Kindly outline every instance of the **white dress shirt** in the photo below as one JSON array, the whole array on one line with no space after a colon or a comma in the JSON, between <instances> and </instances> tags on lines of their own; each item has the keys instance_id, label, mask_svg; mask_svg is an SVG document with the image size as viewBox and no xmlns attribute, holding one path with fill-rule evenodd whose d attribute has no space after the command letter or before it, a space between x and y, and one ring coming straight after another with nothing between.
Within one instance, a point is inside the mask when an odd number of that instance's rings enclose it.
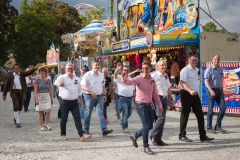
<instances>
[{"instance_id":1,"label":"white dress shirt","mask_svg":"<svg viewBox=\"0 0 240 160\"><path fill-rule=\"evenodd\" d=\"M167 74L162 74L161 72L157 71L152 74L150 75L155 79L156 83L158 92L159 95L163 96L167 96L168 94L168 89L170 88L170 84L169 77L168 78Z\"/></svg>"},{"instance_id":2,"label":"white dress shirt","mask_svg":"<svg viewBox=\"0 0 240 160\"><path fill-rule=\"evenodd\" d=\"M123 82L122 77L123 76L119 75L118 74L117 79L115 79L117 83L118 93L119 96L130 97L134 96L133 95L133 90L135 90L135 86L132 85L128 86L130 85L125 85ZM130 75L128 78L129 79L131 79Z\"/></svg>"},{"instance_id":3,"label":"white dress shirt","mask_svg":"<svg viewBox=\"0 0 240 160\"><path fill-rule=\"evenodd\" d=\"M103 74L99 72L97 73L99 74L95 74L92 70L84 74L84 76L82 78L81 85L85 86L91 90L95 92L96 95L102 95L103 93L103 86L105 86L105 79ZM84 93L89 94L89 92L85 91L84 92Z\"/></svg>"},{"instance_id":4,"label":"white dress shirt","mask_svg":"<svg viewBox=\"0 0 240 160\"><path fill-rule=\"evenodd\" d=\"M112 83L113 84L112 89L114 89L114 93L118 94L118 88L117 83L115 78Z\"/></svg>"},{"instance_id":5,"label":"white dress shirt","mask_svg":"<svg viewBox=\"0 0 240 160\"><path fill-rule=\"evenodd\" d=\"M67 100L73 100L77 99L79 98L77 97L82 95L82 91L80 83L81 83L81 82L80 78L75 76L74 74L72 80L67 74L63 74L58 77L54 83L54 85L59 82L64 84L64 87L60 87L58 88L59 90L59 95L62 99Z\"/></svg>"},{"instance_id":6,"label":"white dress shirt","mask_svg":"<svg viewBox=\"0 0 240 160\"><path fill-rule=\"evenodd\" d=\"M17 89L21 90L22 88L20 81L20 74L16 74L14 71L13 76L14 74L14 80L13 89Z\"/></svg>"},{"instance_id":7,"label":"white dress shirt","mask_svg":"<svg viewBox=\"0 0 240 160\"><path fill-rule=\"evenodd\" d=\"M193 68L190 64L188 65L181 70L180 75L180 80L186 82L187 86L192 90L197 92L199 87L199 77L198 73L199 69L197 68Z\"/></svg>"}]
</instances>

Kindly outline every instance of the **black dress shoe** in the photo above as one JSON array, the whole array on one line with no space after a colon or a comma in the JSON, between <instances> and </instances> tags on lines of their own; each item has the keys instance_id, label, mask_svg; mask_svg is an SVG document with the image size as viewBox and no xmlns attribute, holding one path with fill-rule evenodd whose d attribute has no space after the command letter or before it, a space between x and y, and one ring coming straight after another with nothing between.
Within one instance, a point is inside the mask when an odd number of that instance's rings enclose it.
<instances>
[{"instance_id":1,"label":"black dress shoe","mask_svg":"<svg viewBox=\"0 0 240 160\"><path fill-rule=\"evenodd\" d=\"M164 146L168 146L169 145L161 140L159 142L158 140L158 145Z\"/></svg>"},{"instance_id":2,"label":"black dress shoe","mask_svg":"<svg viewBox=\"0 0 240 160\"><path fill-rule=\"evenodd\" d=\"M154 153L149 147L145 147L147 148L144 148L144 152L150 155L153 155Z\"/></svg>"},{"instance_id":3,"label":"black dress shoe","mask_svg":"<svg viewBox=\"0 0 240 160\"><path fill-rule=\"evenodd\" d=\"M182 137L178 139L185 142L192 142L192 140L187 138L186 136Z\"/></svg>"},{"instance_id":4,"label":"black dress shoe","mask_svg":"<svg viewBox=\"0 0 240 160\"><path fill-rule=\"evenodd\" d=\"M158 141L153 137L150 137L151 140L154 145L158 146L159 145Z\"/></svg>"},{"instance_id":5,"label":"black dress shoe","mask_svg":"<svg viewBox=\"0 0 240 160\"><path fill-rule=\"evenodd\" d=\"M17 123L16 126L17 128L21 128L21 127L20 123Z\"/></svg>"},{"instance_id":6,"label":"black dress shoe","mask_svg":"<svg viewBox=\"0 0 240 160\"><path fill-rule=\"evenodd\" d=\"M103 136L105 136L113 132L113 130L106 130L102 132Z\"/></svg>"},{"instance_id":7,"label":"black dress shoe","mask_svg":"<svg viewBox=\"0 0 240 160\"><path fill-rule=\"evenodd\" d=\"M214 138L209 138L208 136L204 136L206 137L200 138L200 140L201 142L214 140Z\"/></svg>"},{"instance_id":8,"label":"black dress shoe","mask_svg":"<svg viewBox=\"0 0 240 160\"><path fill-rule=\"evenodd\" d=\"M84 133L84 134L91 135L91 133L90 132L85 130Z\"/></svg>"},{"instance_id":9,"label":"black dress shoe","mask_svg":"<svg viewBox=\"0 0 240 160\"><path fill-rule=\"evenodd\" d=\"M14 123L16 126L17 122L16 124L16 119L14 117Z\"/></svg>"},{"instance_id":10,"label":"black dress shoe","mask_svg":"<svg viewBox=\"0 0 240 160\"><path fill-rule=\"evenodd\" d=\"M130 139L132 140L133 144L134 147L138 148L137 139L135 139L134 135L130 135Z\"/></svg>"}]
</instances>

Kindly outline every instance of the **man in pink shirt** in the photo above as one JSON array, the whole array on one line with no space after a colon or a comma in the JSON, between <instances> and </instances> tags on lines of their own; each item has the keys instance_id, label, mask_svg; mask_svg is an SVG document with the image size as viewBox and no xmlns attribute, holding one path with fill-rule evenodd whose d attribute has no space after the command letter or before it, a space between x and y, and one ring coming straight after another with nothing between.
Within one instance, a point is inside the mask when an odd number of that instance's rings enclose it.
<instances>
[{"instance_id":1,"label":"man in pink shirt","mask_svg":"<svg viewBox=\"0 0 240 160\"><path fill-rule=\"evenodd\" d=\"M138 146L137 142L137 138L141 137L142 135L143 140L144 152L148 154L154 154L154 153L149 147L148 140L148 136L149 130L151 130L153 126L153 115L152 102L152 98L154 99L156 103L159 107L159 112L162 113L162 104L159 98L156 83L155 81L150 75L152 68L151 64L148 62L143 62L142 65L142 74L134 78L130 79L128 79L128 75L125 73L122 74L124 84L129 85L135 85L136 87L136 100L135 98L136 104L136 109L141 121L143 127L132 135L130 137L133 143L133 146L137 148Z\"/></svg>"}]
</instances>

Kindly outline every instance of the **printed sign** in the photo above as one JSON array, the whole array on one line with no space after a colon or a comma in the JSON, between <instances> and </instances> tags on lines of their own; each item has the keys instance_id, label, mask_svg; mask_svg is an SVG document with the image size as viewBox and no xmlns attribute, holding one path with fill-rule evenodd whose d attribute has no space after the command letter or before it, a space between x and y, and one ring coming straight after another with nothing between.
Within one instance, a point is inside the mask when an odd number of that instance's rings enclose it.
<instances>
[{"instance_id":1,"label":"printed sign","mask_svg":"<svg viewBox=\"0 0 240 160\"><path fill-rule=\"evenodd\" d=\"M220 63L220 65L223 69L223 81L222 79L223 84L223 88L224 96L226 104L226 112L231 113L236 113L240 114L240 102L239 104L240 96L240 63L238 62L227 62L225 63ZM208 107L206 91L207 90L205 84L203 80L202 85L202 100L203 110L206 111L207 111ZM212 65L210 62L208 63L203 63L202 68L202 78L204 78L204 73L207 67ZM219 111L219 107L215 101L214 107L214 111L217 112Z\"/></svg>"},{"instance_id":2,"label":"printed sign","mask_svg":"<svg viewBox=\"0 0 240 160\"><path fill-rule=\"evenodd\" d=\"M131 47L130 46L129 40L125 40L123 41L117 42L112 44L112 52L121 51L127 50Z\"/></svg>"}]
</instances>

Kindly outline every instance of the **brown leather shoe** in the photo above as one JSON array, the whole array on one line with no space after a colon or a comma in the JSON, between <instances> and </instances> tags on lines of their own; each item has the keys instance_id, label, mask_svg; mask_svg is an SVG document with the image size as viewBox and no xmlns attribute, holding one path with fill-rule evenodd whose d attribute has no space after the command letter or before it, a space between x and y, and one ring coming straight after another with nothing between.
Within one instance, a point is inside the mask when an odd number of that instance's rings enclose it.
<instances>
[{"instance_id":1,"label":"brown leather shoe","mask_svg":"<svg viewBox=\"0 0 240 160\"><path fill-rule=\"evenodd\" d=\"M146 147L145 149L144 147L144 151L146 154L153 155L155 153L148 147Z\"/></svg>"},{"instance_id":2,"label":"brown leather shoe","mask_svg":"<svg viewBox=\"0 0 240 160\"><path fill-rule=\"evenodd\" d=\"M130 139L132 140L133 144L134 147L138 148L137 139L135 139L134 135L130 135Z\"/></svg>"}]
</instances>

